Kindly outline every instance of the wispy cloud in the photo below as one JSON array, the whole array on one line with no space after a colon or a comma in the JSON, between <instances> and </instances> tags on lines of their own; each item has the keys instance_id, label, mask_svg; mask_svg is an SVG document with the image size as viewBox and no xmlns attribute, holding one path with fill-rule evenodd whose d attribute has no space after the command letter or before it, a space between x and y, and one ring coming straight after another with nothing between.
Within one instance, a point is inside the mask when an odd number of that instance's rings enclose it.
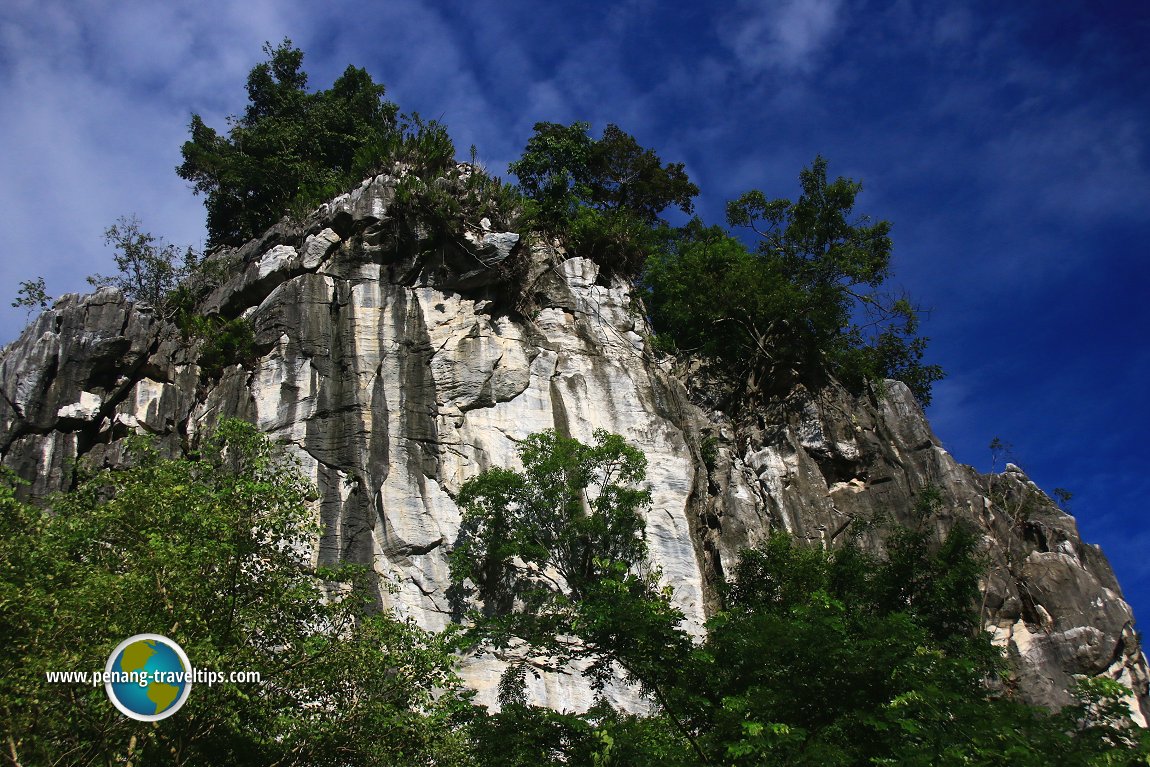
<instances>
[{"instance_id":1,"label":"wispy cloud","mask_svg":"<svg viewBox=\"0 0 1150 767\"><path fill-rule=\"evenodd\" d=\"M774 70L784 73L809 72L814 69L825 49L833 40L841 22L841 0L787 0L775 3L762 3L740 0L735 10L726 16L722 22L723 36L742 66L753 71Z\"/></svg>"},{"instance_id":2,"label":"wispy cloud","mask_svg":"<svg viewBox=\"0 0 1150 767\"><path fill-rule=\"evenodd\" d=\"M109 254L102 244L102 231L120 215L137 213L148 228L178 243L202 244L204 210L174 173L190 112L200 110L211 123L220 124L241 91L245 73L259 56L261 42L288 34L288 27L270 0L245 3L208 2L197 4L116 3L13 0L0 16L0 98L6 106L0 116L0 204L8 222L8 255L0 265L0 283L14 287L20 280L43 275L52 294L86 290L85 274L108 271ZM22 314L8 308L8 296L0 296L7 341L23 321Z\"/></svg>"},{"instance_id":3,"label":"wispy cloud","mask_svg":"<svg viewBox=\"0 0 1150 767\"><path fill-rule=\"evenodd\" d=\"M1062 219L1070 218L1097 223L1108 219L1143 217L1150 202L1150 168L1148 164L1146 136L1132 115L1125 110L1088 102L1070 109L1056 107L1002 132L986 146L984 171L995 176L1007 175L1012 179L1010 204L1032 208L1037 205L1050 216ZM1025 192L1020 200L1017 192Z\"/></svg>"}]
</instances>

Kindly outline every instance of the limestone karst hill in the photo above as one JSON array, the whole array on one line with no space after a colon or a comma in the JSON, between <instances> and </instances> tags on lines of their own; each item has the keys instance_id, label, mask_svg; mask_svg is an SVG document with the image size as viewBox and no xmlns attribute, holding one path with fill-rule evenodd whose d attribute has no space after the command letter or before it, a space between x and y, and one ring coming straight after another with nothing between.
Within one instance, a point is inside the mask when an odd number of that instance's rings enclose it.
<instances>
[{"instance_id":1,"label":"limestone karst hill","mask_svg":"<svg viewBox=\"0 0 1150 767\"><path fill-rule=\"evenodd\" d=\"M298 222L284 221L244 247L212 254L226 278L199 301L198 312L250 321L255 350L249 359L207 370L194 341L150 307L132 305L114 290L64 298L37 318L0 358L0 452L3 464L31 482L24 491L36 499L70 486L77 457L105 466L121 461L121 439L136 430L152 434L171 452L183 450L225 415L247 419L291 449L320 490L317 511L325 526L318 557L367 563L398 587L379 590L380 600L428 629L449 622L447 553L458 533L460 514L454 498L463 482L488 467L516 464L515 440L548 427L587 441L597 427L623 435L647 455L654 502L646 527L652 553L686 616L699 626L714 605L716 581L740 550L779 527L812 544L833 545L855 520L907 521L916 498L928 485L941 489L944 510L931 521L942 530L961 517L978 528L991 563L982 607L986 627L1008 649L1020 689L1033 702L1061 704L1075 675L1107 675L1134 689L1143 725L1150 714L1150 678L1128 605L1102 552L1079 538L1074 521L1014 467L990 477L958 463L940 444L908 389L895 381L857 396L835 385L813 393L799 386L749 424L732 425L721 412L706 409L706 383L678 363L652 351L643 313L626 282L606 276L596 263L526 234L495 231L488 220L470 221L448 237L437 236L395 215L397 178L380 174ZM528 680L534 699L576 710L591 702L590 687L575 674ZM467 661L467 679L489 697L498 680L499 663L484 657ZM514 311L505 264L522 264L515 291L530 298L530 311ZM882 549L881 525L862 535L867 547Z\"/></svg>"}]
</instances>

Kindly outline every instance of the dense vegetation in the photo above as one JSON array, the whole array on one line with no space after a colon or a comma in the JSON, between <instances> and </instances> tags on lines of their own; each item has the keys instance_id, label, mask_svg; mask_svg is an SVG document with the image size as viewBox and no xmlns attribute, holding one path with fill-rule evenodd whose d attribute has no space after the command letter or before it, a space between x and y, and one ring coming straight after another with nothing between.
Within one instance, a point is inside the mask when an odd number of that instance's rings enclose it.
<instances>
[{"instance_id":1,"label":"dense vegetation","mask_svg":"<svg viewBox=\"0 0 1150 767\"><path fill-rule=\"evenodd\" d=\"M193 183L194 191L206 195L208 246L237 245L257 236L291 210L313 206L339 194L394 161L409 162L422 175L440 174L454 164L455 149L443 127L434 121L425 122L416 114L400 117L396 105L384 99L385 87L374 82L365 69L349 66L329 89L308 92L302 52L286 40L276 47L264 46L269 60L252 68L247 81L248 104L243 114L230 119L226 137L204 123L198 114L191 117L191 138L182 147L183 162L176 173Z\"/></svg>"},{"instance_id":2,"label":"dense vegetation","mask_svg":"<svg viewBox=\"0 0 1150 767\"><path fill-rule=\"evenodd\" d=\"M917 335L918 311L907 297L886 295L892 247L889 222L854 216L854 204L862 185L847 179L827 180L827 162L821 157L799 175L803 194L795 202L785 199L768 200L760 190L749 192L727 206L730 225L749 228L760 238L754 251L724 230L693 221L649 257L645 277L653 325L671 338L671 347L699 353L739 378L735 392L738 397L785 394L796 382L819 383L821 377L831 373L853 387L891 377L904 381L924 405L929 403L932 384L943 376L940 367L921 363L927 340Z\"/></svg>"},{"instance_id":3,"label":"dense vegetation","mask_svg":"<svg viewBox=\"0 0 1150 767\"><path fill-rule=\"evenodd\" d=\"M616 435L599 434L592 446L544 432L522 443L523 472L494 468L467 482L460 493L465 525L450 560L456 598L468 630L432 634L375 608L365 570L316 568L309 552L319 531L309 504L314 492L279 451L247 424L226 421L190 458L164 459L143 442L132 443L133 467L88 473L78 487L39 510L17 501L10 476L0 486L0 721L7 764L340 765L998 765L1110 765L1147 763L1150 739L1129 726L1119 684L1101 678L1080 683L1076 704L1055 715L1020 704L996 683L1005 670L1001 655L978 625L976 539L960 526L939 542L931 533L938 495L921 493L920 526L892 534L886 559L875 559L850 544L832 551L802 547L779 535L741 556L703 639L693 639L646 554L641 513L648 505L644 456ZM134 633L158 631L182 644L197 669L261 671L263 682L197 685L179 713L156 724L131 721L115 712L100 687L45 683L47 671L100 669L115 644ZM649 696L653 710L644 716L620 712L601 698L588 713L555 712L529 704L527 676L580 660L595 686L622 675ZM465 648L507 657L497 713L475 705L455 674L456 650Z\"/></svg>"},{"instance_id":4,"label":"dense vegetation","mask_svg":"<svg viewBox=\"0 0 1150 767\"><path fill-rule=\"evenodd\" d=\"M303 54L286 41L277 47L264 46L270 60L254 67L247 80L248 106L242 115L232 119L226 138L204 123L198 114L192 116L190 140L184 144L178 174L193 183L195 191L206 195L209 246L222 244L239 245L276 223L296 198L337 194L343 186L365 174L376 150L398 139L397 107L383 100L384 86L375 83L365 70L349 66L328 90L308 93L306 73L301 69Z\"/></svg>"},{"instance_id":5,"label":"dense vegetation","mask_svg":"<svg viewBox=\"0 0 1150 767\"><path fill-rule=\"evenodd\" d=\"M669 233L659 214L672 205L689 214L693 209L692 200L700 190L689 181L682 163L664 164L653 150L642 148L634 138L614 125L608 125L598 141L588 136L589 123L578 122L568 126L552 123L537 123L521 158L508 168L519 179L521 191L529 201L524 223L560 235L572 251L593 259L609 270L630 278L641 272L647 256Z\"/></svg>"},{"instance_id":6,"label":"dense vegetation","mask_svg":"<svg viewBox=\"0 0 1150 767\"><path fill-rule=\"evenodd\" d=\"M5 763L13 765L169 764L176 765L318 765L451 763L455 718L464 701L454 681L448 636L431 636L405 622L373 613L367 574L354 568L316 569L310 554L319 530L308 503L314 492L291 463L249 424L225 421L194 458L165 459L140 440L130 446L133 468L90 473L76 489L53 500L46 511L17 502L11 476L0 487L0 725ZM101 686L45 683L48 670L102 671L109 653L122 639L143 632L162 633L180 643L198 669L259 671L266 684L197 685L179 714L156 724L128 720L111 706Z\"/></svg>"}]
</instances>

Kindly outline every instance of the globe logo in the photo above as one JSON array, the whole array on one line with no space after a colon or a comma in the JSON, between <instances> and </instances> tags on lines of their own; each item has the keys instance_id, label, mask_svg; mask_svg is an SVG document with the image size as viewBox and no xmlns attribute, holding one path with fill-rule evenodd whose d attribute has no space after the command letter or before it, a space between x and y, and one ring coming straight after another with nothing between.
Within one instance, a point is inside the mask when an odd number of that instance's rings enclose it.
<instances>
[{"instance_id":1,"label":"globe logo","mask_svg":"<svg viewBox=\"0 0 1150 767\"><path fill-rule=\"evenodd\" d=\"M112 704L126 716L139 721L158 721L173 715L186 701L191 689L192 667L184 650L172 640L157 634L137 634L123 641L112 651L105 668L105 690Z\"/></svg>"}]
</instances>

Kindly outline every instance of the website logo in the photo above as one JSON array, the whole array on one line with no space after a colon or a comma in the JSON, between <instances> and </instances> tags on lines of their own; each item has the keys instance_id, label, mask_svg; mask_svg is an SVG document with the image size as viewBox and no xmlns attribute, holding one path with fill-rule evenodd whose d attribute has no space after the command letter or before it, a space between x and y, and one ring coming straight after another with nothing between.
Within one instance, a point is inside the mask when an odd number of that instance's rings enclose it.
<instances>
[{"instance_id":1,"label":"website logo","mask_svg":"<svg viewBox=\"0 0 1150 767\"><path fill-rule=\"evenodd\" d=\"M183 706L191 691L193 676L191 664L184 650L173 640L158 634L137 634L121 642L109 656L104 673L105 690L111 703L126 716L139 721L159 721L171 716Z\"/></svg>"}]
</instances>

